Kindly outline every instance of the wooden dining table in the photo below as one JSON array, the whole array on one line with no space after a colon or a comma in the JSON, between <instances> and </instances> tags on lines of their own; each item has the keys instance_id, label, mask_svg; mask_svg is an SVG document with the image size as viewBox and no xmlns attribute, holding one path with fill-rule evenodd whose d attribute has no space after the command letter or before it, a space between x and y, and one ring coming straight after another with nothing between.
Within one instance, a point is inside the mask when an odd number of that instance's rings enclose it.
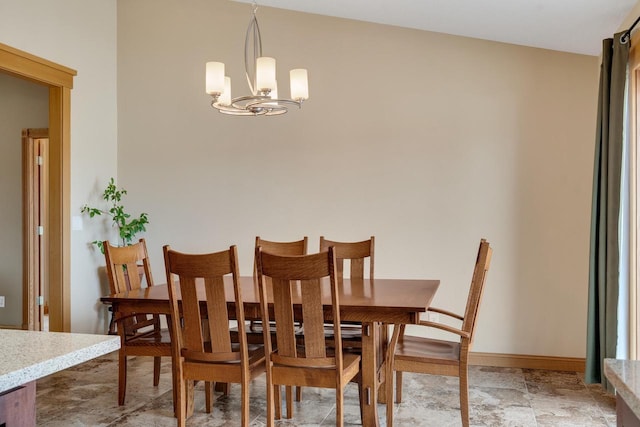
<instances>
[{"instance_id":1,"label":"wooden dining table","mask_svg":"<svg viewBox=\"0 0 640 427\"><path fill-rule=\"evenodd\" d=\"M378 390L385 381L383 363L387 344L383 324L416 324L420 319L420 314L426 312L434 297L439 285L440 280L379 279L345 279L339 282L339 299L341 320L347 322L356 322L362 325L362 363L361 368L363 393L362 406L362 421L364 426L379 426L379 421L377 409ZM113 305L113 311L121 314L138 313L161 314L170 315L170 306L167 285L156 285L149 287L102 297L101 302ZM251 276L243 276L239 279L246 320L260 320L260 301L257 279ZM235 304L231 277L226 277L225 281L229 318L235 321ZM323 303L326 314L325 321L331 321L330 315L331 303L329 286L327 282L323 291ZM294 287L293 303L296 304L296 292ZM268 299L272 298L268 289ZM201 294L204 301L204 288Z\"/></svg>"}]
</instances>

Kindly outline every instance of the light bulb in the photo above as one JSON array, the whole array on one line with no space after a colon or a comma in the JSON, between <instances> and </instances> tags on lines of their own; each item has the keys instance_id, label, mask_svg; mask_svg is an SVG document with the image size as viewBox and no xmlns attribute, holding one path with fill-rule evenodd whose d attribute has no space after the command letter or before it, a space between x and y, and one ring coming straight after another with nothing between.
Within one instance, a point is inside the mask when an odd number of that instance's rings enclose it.
<instances>
[{"instance_id":1,"label":"light bulb","mask_svg":"<svg viewBox=\"0 0 640 427\"><path fill-rule=\"evenodd\" d=\"M220 97L218 102L222 105L229 106L231 103L231 87L230 78L226 76L224 78L224 89Z\"/></svg>"},{"instance_id":2,"label":"light bulb","mask_svg":"<svg viewBox=\"0 0 640 427\"><path fill-rule=\"evenodd\" d=\"M306 69L294 69L290 71L290 80L291 98L296 101L300 102L309 98L308 83L308 75Z\"/></svg>"},{"instance_id":3,"label":"light bulb","mask_svg":"<svg viewBox=\"0 0 640 427\"><path fill-rule=\"evenodd\" d=\"M275 89L276 73L276 62L274 58L268 57L259 57L256 61L256 87L259 92L269 92Z\"/></svg>"},{"instance_id":4,"label":"light bulb","mask_svg":"<svg viewBox=\"0 0 640 427\"><path fill-rule=\"evenodd\" d=\"M225 67L224 63L218 62L206 62L206 92L210 95L220 95L224 91L224 87Z\"/></svg>"}]
</instances>

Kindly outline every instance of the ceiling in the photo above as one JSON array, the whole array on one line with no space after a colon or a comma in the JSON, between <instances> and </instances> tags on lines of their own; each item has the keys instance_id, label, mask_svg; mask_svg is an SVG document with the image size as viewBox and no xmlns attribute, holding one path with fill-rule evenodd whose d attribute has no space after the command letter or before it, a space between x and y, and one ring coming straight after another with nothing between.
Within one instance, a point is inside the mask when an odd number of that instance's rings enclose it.
<instances>
[{"instance_id":1,"label":"ceiling","mask_svg":"<svg viewBox=\"0 0 640 427\"><path fill-rule=\"evenodd\" d=\"M637 0L259 0L259 6L267 6L310 13L437 32L568 52L592 55L600 55L602 38L612 37L634 5ZM253 0L236 0L252 4Z\"/></svg>"}]
</instances>

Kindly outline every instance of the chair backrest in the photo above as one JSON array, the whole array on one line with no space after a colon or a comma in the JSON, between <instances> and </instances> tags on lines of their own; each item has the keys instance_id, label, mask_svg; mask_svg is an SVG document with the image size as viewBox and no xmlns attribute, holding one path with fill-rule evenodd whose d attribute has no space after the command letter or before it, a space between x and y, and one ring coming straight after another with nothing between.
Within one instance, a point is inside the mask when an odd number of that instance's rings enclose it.
<instances>
[{"instance_id":1,"label":"chair backrest","mask_svg":"<svg viewBox=\"0 0 640 427\"><path fill-rule=\"evenodd\" d=\"M263 323L269 318L268 301L269 283L272 291L276 326L277 350L271 357L272 363L301 367L334 367L342 372L342 345L336 345L334 356L327 356L324 329L324 313L322 301L323 282L328 282L330 290L336 343L341 343L339 301L335 264L335 253L333 248L317 254L297 256L281 256L263 252L261 247L257 247L256 251ZM300 301L304 335L304 351L299 353L294 328L294 301ZM265 354L271 354L272 347L270 333L264 332Z\"/></svg>"},{"instance_id":2,"label":"chair backrest","mask_svg":"<svg viewBox=\"0 0 640 427\"><path fill-rule=\"evenodd\" d=\"M247 359L247 345L244 324L244 311L241 292L238 282L239 275L237 251L235 245L222 252L203 254L186 254L171 250L167 244L163 249L172 316L172 333L181 356L188 360L206 362L220 362L241 360L244 364ZM240 352L233 350L230 335L224 277L229 275L232 277L234 297L239 330Z\"/></svg>"},{"instance_id":3,"label":"chair backrest","mask_svg":"<svg viewBox=\"0 0 640 427\"><path fill-rule=\"evenodd\" d=\"M469 342L473 342L473 335L475 328L477 316L483 293L487 274L490 266L492 255L492 249L489 243L485 239L481 239L475 264L462 326L462 330L470 334Z\"/></svg>"},{"instance_id":4,"label":"chair backrest","mask_svg":"<svg viewBox=\"0 0 640 427\"><path fill-rule=\"evenodd\" d=\"M105 257L111 293L113 294L131 290L140 289L142 286L142 279L145 278L147 286L153 286L154 282L152 277L145 239L140 239L138 243L122 247L113 246L107 241L103 242L104 253ZM144 274L139 273L139 266L143 267Z\"/></svg>"},{"instance_id":5,"label":"chair backrest","mask_svg":"<svg viewBox=\"0 0 640 427\"><path fill-rule=\"evenodd\" d=\"M367 240L358 242L341 242L328 240L321 236L320 239L320 252L327 251L329 247L334 247L336 258L337 272L339 280L343 278L344 265L344 261L348 260L350 264L350 278L355 279L360 279L364 278L365 266L365 259L369 258L369 278L374 279L374 254L375 240L374 236Z\"/></svg>"},{"instance_id":6,"label":"chair backrest","mask_svg":"<svg viewBox=\"0 0 640 427\"><path fill-rule=\"evenodd\" d=\"M255 243L255 248L262 247L263 251L273 254L284 256L307 255L308 239L306 235L300 240L287 242L275 241L270 241L262 239L258 236L256 236ZM257 276L257 262L254 257L254 276Z\"/></svg>"}]
</instances>

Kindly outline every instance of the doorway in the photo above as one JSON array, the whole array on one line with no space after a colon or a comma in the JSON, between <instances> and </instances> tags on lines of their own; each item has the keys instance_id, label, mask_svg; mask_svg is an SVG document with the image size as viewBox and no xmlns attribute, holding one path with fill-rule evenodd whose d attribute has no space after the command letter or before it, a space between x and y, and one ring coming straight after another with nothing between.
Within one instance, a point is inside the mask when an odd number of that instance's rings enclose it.
<instances>
[{"instance_id":1,"label":"doorway","mask_svg":"<svg viewBox=\"0 0 640 427\"><path fill-rule=\"evenodd\" d=\"M48 252L49 256L47 274L49 289L49 329L53 331L70 332L70 172L70 103L73 78L78 73L74 70L0 43L0 72L47 86L49 90L49 136L48 211L49 226L48 235Z\"/></svg>"}]
</instances>

